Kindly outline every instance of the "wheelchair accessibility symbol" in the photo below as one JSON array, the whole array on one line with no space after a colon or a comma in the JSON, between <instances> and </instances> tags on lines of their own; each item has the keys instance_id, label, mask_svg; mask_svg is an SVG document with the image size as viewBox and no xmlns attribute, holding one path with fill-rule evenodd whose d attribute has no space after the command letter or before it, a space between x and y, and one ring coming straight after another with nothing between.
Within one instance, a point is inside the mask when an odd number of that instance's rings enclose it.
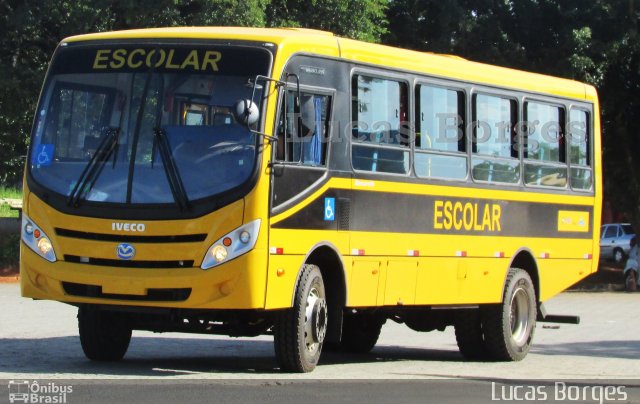
<instances>
[{"instance_id":1,"label":"wheelchair accessibility symbol","mask_svg":"<svg viewBox=\"0 0 640 404\"><path fill-rule=\"evenodd\" d=\"M52 163L54 148L54 144L41 144L36 148L33 159L35 164L38 166L50 166Z\"/></svg>"},{"instance_id":2,"label":"wheelchair accessibility symbol","mask_svg":"<svg viewBox=\"0 0 640 404\"><path fill-rule=\"evenodd\" d=\"M324 207L324 220L327 221L334 221L335 219L335 198L327 198L329 197L325 198Z\"/></svg>"}]
</instances>

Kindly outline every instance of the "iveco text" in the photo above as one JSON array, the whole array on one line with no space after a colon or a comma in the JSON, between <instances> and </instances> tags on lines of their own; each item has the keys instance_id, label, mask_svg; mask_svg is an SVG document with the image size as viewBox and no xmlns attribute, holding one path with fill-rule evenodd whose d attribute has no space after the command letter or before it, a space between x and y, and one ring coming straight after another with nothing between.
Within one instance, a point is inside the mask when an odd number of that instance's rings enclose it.
<instances>
[{"instance_id":1,"label":"iveco text","mask_svg":"<svg viewBox=\"0 0 640 404\"><path fill-rule=\"evenodd\" d=\"M137 232L144 232L145 230L145 224L141 223L127 223L113 222L112 225L112 230L116 231Z\"/></svg>"}]
</instances>

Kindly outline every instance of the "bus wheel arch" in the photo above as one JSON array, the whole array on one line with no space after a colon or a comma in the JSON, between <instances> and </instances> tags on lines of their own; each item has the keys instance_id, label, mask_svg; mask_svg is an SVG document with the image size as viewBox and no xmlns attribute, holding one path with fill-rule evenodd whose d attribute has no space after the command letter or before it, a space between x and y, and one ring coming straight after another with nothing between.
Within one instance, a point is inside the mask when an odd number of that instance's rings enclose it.
<instances>
[{"instance_id":1,"label":"bus wheel arch","mask_svg":"<svg viewBox=\"0 0 640 404\"><path fill-rule=\"evenodd\" d=\"M325 341L329 343L337 343L341 340L342 324L342 313L347 301L346 290L346 279L344 265L338 250L334 245L325 242L316 244L310 251L307 256L304 263L317 266L320 270L323 277L328 309L328 322L327 333Z\"/></svg>"},{"instance_id":2,"label":"bus wheel arch","mask_svg":"<svg viewBox=\"0 0 640 404\"><path fill-rule=\"evenodd\" d=\"M536 302L540 302L541 293L541 289L538 266L533 253L528 249L522 247L514 256L510 264L509 269L516 268L526 271L531 279L535 290ZM503 296L504 294L504 288L506 286L508 271L503 284Z\"/></svg>"}]
</instances>

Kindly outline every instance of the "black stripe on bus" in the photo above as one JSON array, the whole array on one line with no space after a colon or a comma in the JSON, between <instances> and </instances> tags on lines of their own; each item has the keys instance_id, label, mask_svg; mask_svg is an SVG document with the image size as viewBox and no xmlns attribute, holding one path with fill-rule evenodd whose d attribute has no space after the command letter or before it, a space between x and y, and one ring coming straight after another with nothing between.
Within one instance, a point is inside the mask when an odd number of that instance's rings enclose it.
<instances>
[{"instance_id":1,"label":"black stripe on bus","mask_svg":"<svg viewBox=\"0 0 640 404\"><path fill-rule=\"evenodd\" d=\"M114 294L108 293L104 293L101 286L81 284L68 282L62 282L63 288L66 294L74 296L94 298L112 299L119 300L152 301L186 301L190 296L192 288L178 288L148 289L146 295Z\"/></svg>"},{"instance_id":2,"label":"black stripe on bus","mask_svg":"<svg viewBox=\"0 0 640 404\"><path fill-rule=\"evenodd\" d=\"M55 231L58 236L72 238L87 240L119 242L153 243L172 243L195 242L201 242L205 240L207 236L206 234L171 235L162 236L142 235L132 235L110 234L85 232L59 228L55 228Z\"/></svg>"},{"instance_id":3,"label":"black stripe on bus","mask_svg":"<svg viewBox=\"0 0 640 404\"><path fill-rule=\"evenodd\" d=\"M341 226L341 230L401 233L429 234L484 235L519 237L578 238L587 239L592 237L593 227L593 208L589 206L564 204L514 201L474 198L471 189L469 197L461 198L457 197L409 194L356 190L329 189L299 211L285 219L272 225L273 228L292 229L338 230L338 223L348 223L348 230ZM558 218L560 210L587 213L589 218L588 230L584 232L558 231ZM465 226L445 228L444 205L447 201L453 204L460 203L464 208L469 204L471 226ZM325 220L325 198L335 198L335 220ZM488 225L484 216L486 209L489 209Z\"/></svg>"},{"instance_id":4,"label":"black stripe on bus","mask_svg":"<svg viewBox=\"0 0 640 404\"><path fill-rule=\"evenodd\" d=\"M193 260L154 261L140 260L122 260L87 257L82 257L74 255L68 255L64 254L64 259L66 262L100 266L118 267L127 268L150 268L157 269L180 268L191 268L194 264Z\"/></svg>"}]
</instances>

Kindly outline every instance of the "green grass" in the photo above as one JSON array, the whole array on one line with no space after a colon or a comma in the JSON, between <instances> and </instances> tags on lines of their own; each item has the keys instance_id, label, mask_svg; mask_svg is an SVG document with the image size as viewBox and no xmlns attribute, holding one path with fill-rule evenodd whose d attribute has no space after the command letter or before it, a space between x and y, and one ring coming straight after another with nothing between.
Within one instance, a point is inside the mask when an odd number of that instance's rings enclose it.
<instances>
[{"instance_id":1,"label":"green grass","mask_svg":"<svg viewBox=\"0 0 640 404\"><path fill-rule=\"evenodd\" d=\"M18 189L14 188L9 188L1 186L0 187L0 199L4 198L21 199L22 197L22 191Z\"/></svg>"},{"instance_id":2,"label":"green grass","mask_svg":"<svg viewBox=\"0 0 640 404\"><path fill-rule=\"evenodd\" d=\"M19 189L13 188L9 188L0 186L0 199L6 198L17 199L22 199L22 193ZM17 218L18 216L18 211L9 208L9 205L2 203L0 205L0 217L4 217Z\"/></svg>"}]
</instances>

